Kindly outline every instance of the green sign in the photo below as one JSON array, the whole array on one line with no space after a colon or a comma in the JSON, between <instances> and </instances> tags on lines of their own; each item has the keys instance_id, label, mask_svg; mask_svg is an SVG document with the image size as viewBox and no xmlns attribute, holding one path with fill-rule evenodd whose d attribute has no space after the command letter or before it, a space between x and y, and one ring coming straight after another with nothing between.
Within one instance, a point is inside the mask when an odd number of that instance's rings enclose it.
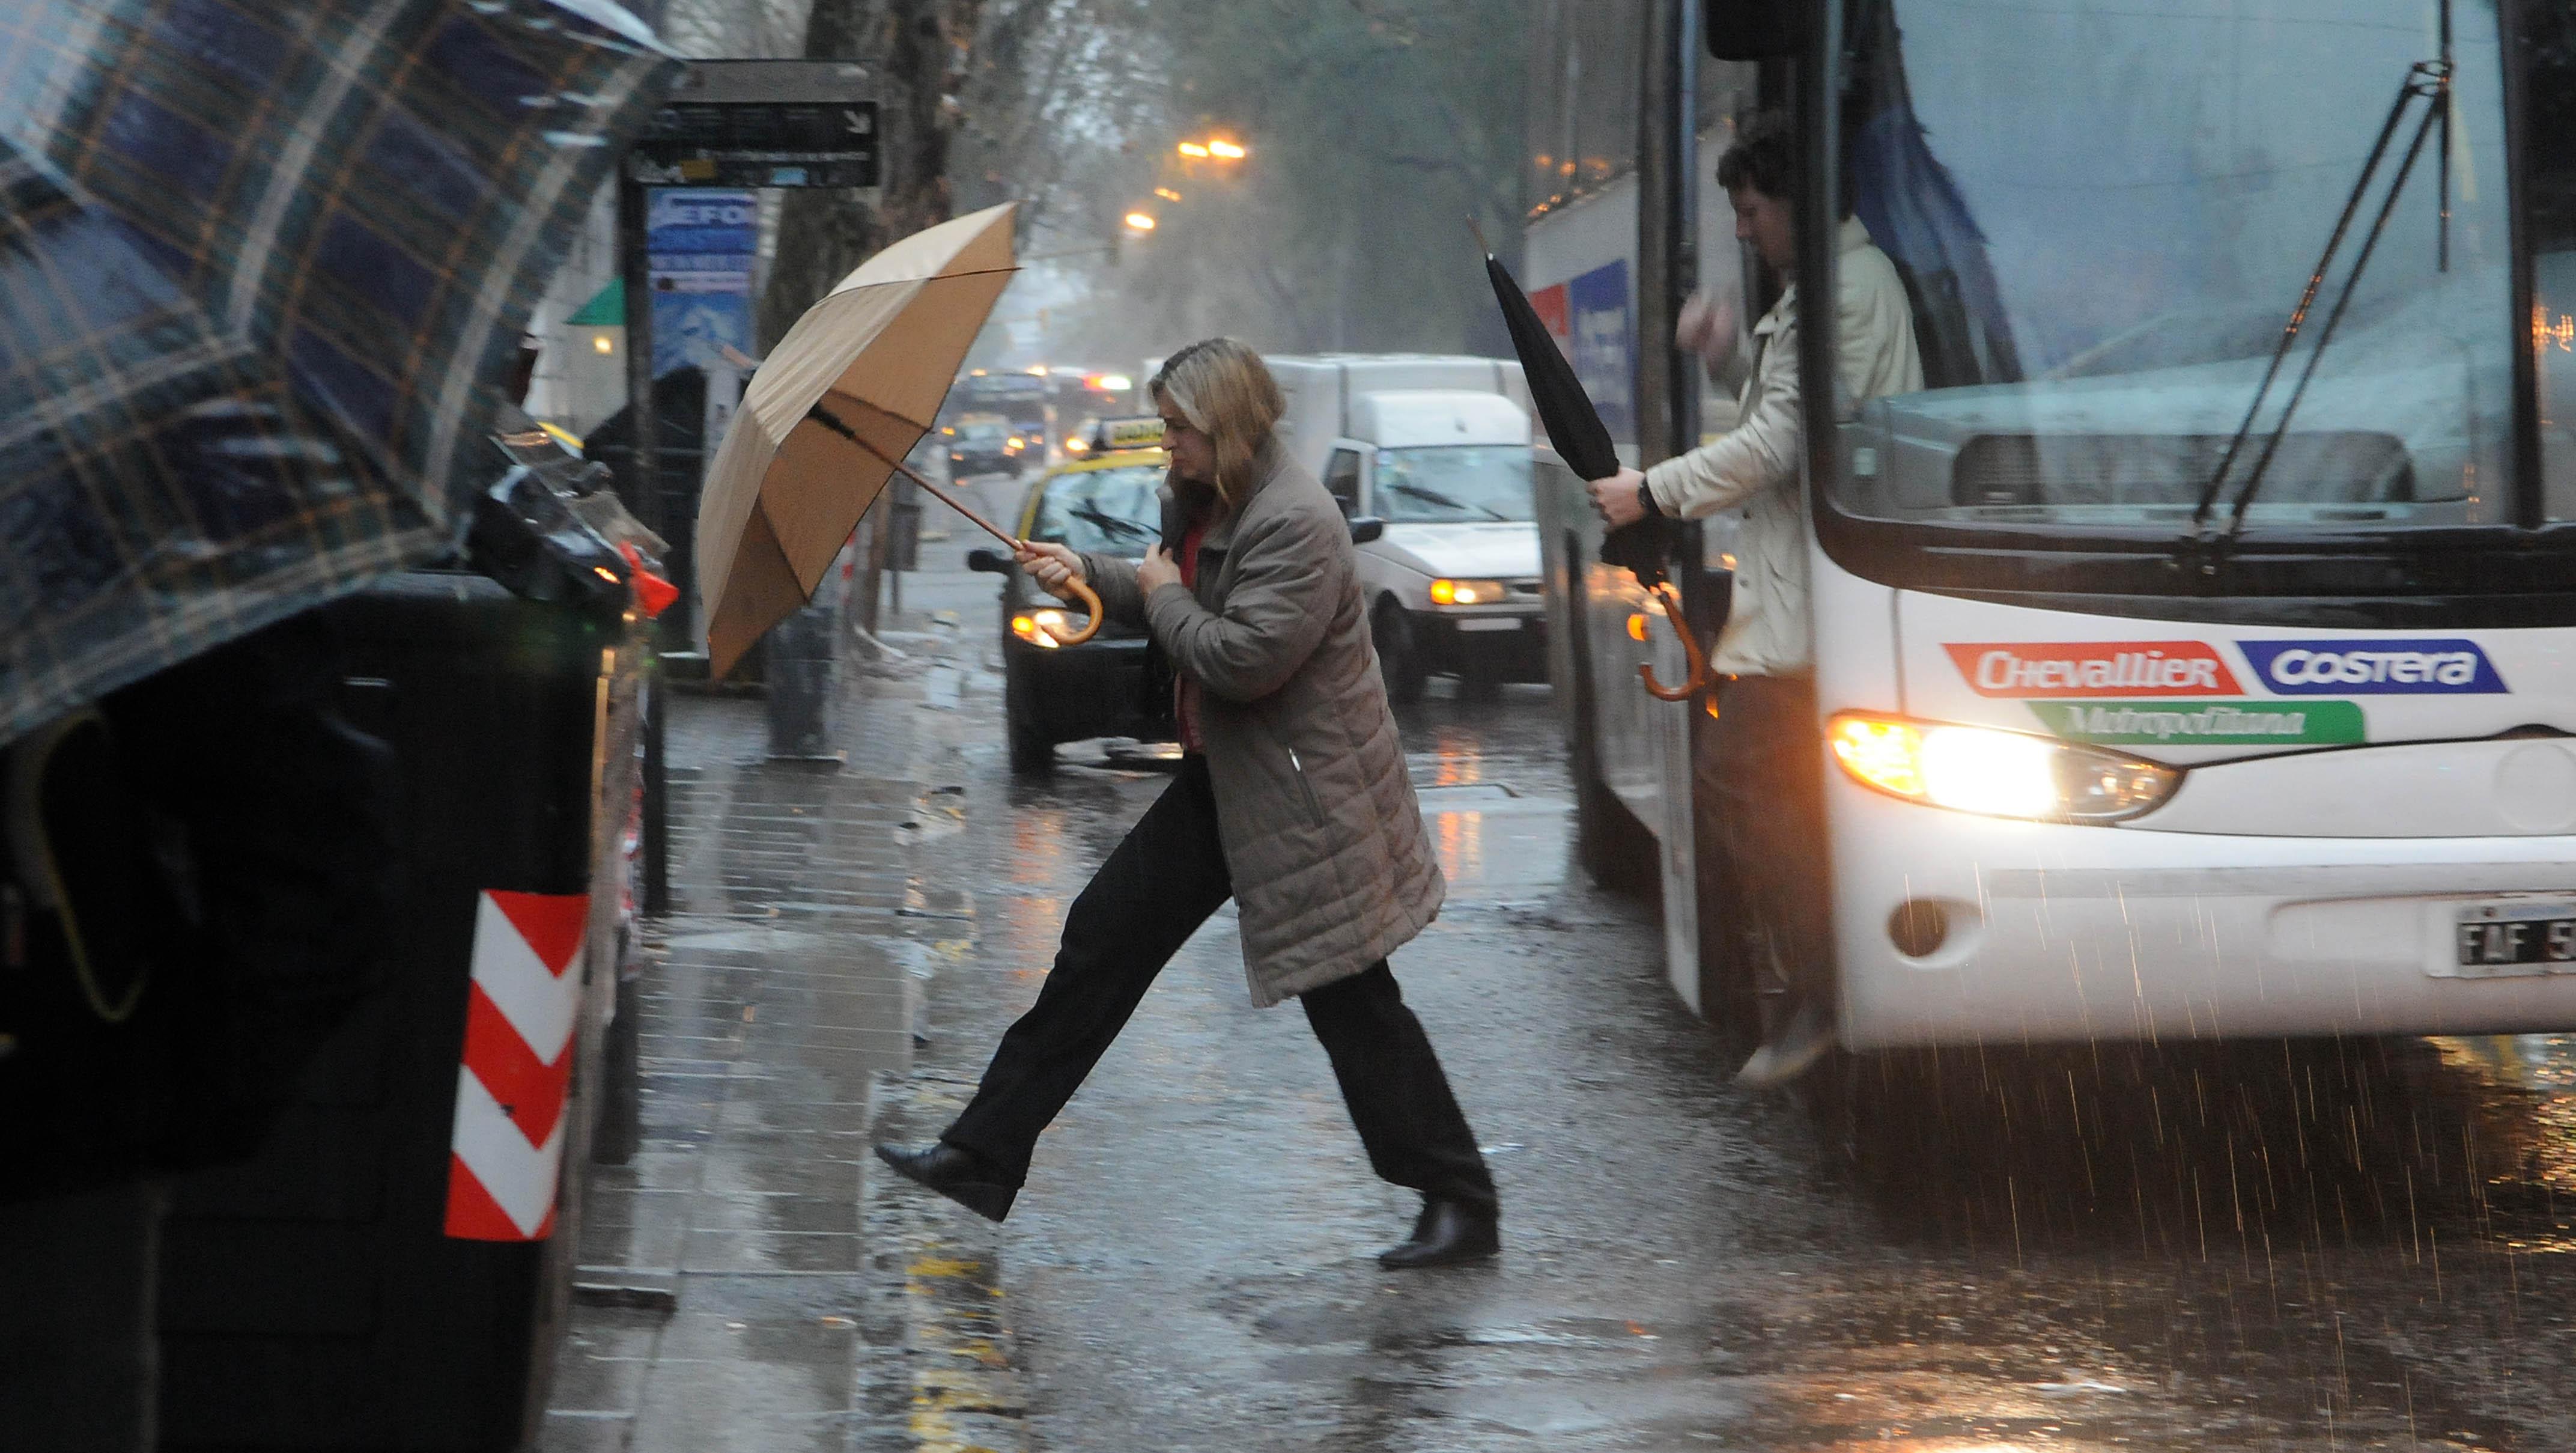
<instances>
[{"instance_id":1,"label":"green sign","mask_svg":"<svg viewBox=\"0 0 2576 1453\"><path fill-rule=\"evenodd\" d=\"M2353 701L2300 699L2293 701L2174 702L2169 700L2138 702L2040 701L2027 703L2048 731L2064 739L2104 745L2329 745L2362 743L2366 738L2362 707Z\"/></svg>"}]
</instances>

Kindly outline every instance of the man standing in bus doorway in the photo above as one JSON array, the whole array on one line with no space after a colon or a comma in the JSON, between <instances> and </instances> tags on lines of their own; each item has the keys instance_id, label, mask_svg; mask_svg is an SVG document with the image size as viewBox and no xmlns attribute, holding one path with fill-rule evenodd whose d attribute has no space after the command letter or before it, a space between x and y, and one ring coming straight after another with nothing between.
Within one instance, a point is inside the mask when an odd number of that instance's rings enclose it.
<instances>
[{"instance_id":1,"label":"man standing in bus doorway","mask_svg":"<svg viewBox=\"0 0 2576 1453\"><path fill-rule=\"evenodd\" d=\"M1739 506L1743 511L1729 615L1711 665L1722 676L1713 749L1694 770L1715 813L1738 967L1758 976L1765 1042L1739 1073L1739 1082L1761 1089L1785 1085L1819 1060L1834 1041L1821 732L1814 687L1807 549L1808 511L1801 476L1804 408L1798 376L1794 134L1783 117L1756 117L1722 156L1715 173L1735 212L1737 238L1787 281L1779 300L1755 325L1736 427L1709 444L1643 471L1628 469L1588 485L1596 508L1613 528L1653 515L1699 518ZM1837 241L1840 288L1837 331L1840 383L1853 401L1923 388L1909 301L1898 273L1844 202ZM1678 345L1701 354L1717 377L1739 347L1731 318L1695 297L1676 328Z\"/></svg>"}]
</instances>

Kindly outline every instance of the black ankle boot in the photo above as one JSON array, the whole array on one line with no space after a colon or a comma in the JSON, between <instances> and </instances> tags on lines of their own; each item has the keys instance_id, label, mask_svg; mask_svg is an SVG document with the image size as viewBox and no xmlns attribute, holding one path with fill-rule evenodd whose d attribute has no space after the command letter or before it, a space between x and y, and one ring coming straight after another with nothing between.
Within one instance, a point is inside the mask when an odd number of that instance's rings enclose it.
<instances>
[{"instance_id":1,"label":"black ankle boot","mask_svg":"<svg viewBox=\"0 0 2576 1453\"><path fill-rule=\"evenodd\" d=\"M1455 1200L1428 1198L1410 1239L1380 1255L1380 1265L1392 1269L1412 1269L1453 1265L1491 1258L1499 1253L1499 1218L1495 1210Z\"/></svg>"},{"instance_id":2,"label":"black ankle boot","mask_svg":"<svg viewBox=\"0 0 2576 1453\"><path fill-rule=\"evenodd\" d=\"M940 1194L993 1221L1005 1221L1015 1199L1017 1188L1001 1182L982 1159L969 1151L942 1141L916 1150L881 1144L874 1148L879 1158L903 1177Z\"/></svg>"}]
</instances>

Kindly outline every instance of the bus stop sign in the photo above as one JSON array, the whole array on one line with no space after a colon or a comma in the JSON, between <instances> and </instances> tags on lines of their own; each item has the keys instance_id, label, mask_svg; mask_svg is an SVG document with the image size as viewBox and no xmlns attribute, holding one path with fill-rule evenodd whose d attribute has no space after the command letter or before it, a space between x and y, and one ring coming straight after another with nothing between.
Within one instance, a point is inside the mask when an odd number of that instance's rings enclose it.
<instances>
[{"instance_id":1,"label":"bus stop sign","mask_svg":"<svg viewBox=\"0 0 2576 1453\"><path fill-rule=\"evenodd\" d=\"M875 188L880 185L880 129L875 77L867 65L848 61L735 60L695 62L668 104L661 108L629 154L628 175L635 182L658 186Z\"/></svg>"}]
</instances>

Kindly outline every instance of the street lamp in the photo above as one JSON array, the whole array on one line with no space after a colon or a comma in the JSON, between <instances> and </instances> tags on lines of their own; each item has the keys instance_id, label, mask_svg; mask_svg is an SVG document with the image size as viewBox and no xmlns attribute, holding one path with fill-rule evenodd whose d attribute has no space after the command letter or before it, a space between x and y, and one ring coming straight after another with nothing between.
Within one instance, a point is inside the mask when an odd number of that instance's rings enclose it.
<instances>
[{"instance_id":1,"label":"street lamp","mask_svg":"<svg viewBox=\"0 0 2576 1453\"><path fill-rule=\"evenodd\" d=\"M1157 226L1156 219L1151 215L1142 211L1131 211L1124 219L1125 226L1138 232L1150 232Z\"/></svg>"},{"instance_id":2,"label":"street lamp","mask_svg":"<svg viewBox=\"0 0 2576 1453\"><path fill-rule=\"evenodd\" d=\"M1207 144L1207 152L1213 158L1223 160L1243 160L1248 154L1247 150L1239 144L1222 139L1212 139Z\"/></svg>"},{"instance_id":3,"label":"street lamp","mask_svg":"<svg viewBox=\"0 0 2576 1453\"><path fill-rule=\"evenodd\" d=\"M1203 143L1192 141L1182 141L1177 149L1181 156L1197 159L1207 159L1211 154L1209 147Z\"/></svg>"},{"instance_id":4,"label":"street lamp","mask_svg":"<svg viewBox=\"0 0 2576 1453\"><path fill-rule=\"evenodd\" d=\"M1182 195L1177 191L1168 187L1157 187L1154 193L1157 197L1174 202L1182 201Z\"/></svg>"}]
</instances>

